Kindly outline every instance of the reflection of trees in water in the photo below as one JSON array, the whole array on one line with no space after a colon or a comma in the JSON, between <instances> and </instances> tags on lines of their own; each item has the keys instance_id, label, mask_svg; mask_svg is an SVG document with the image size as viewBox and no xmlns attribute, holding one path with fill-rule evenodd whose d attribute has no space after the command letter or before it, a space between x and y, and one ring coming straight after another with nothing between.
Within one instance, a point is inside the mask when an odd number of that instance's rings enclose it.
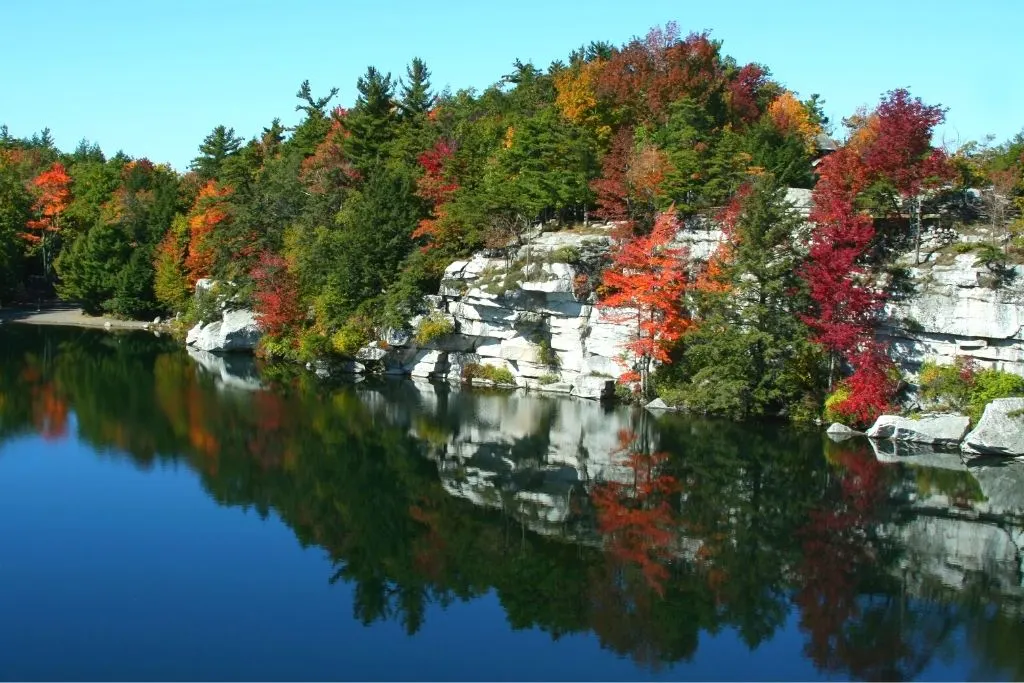
<instances>
[{"instance_id":1,"label":"reflection of trees in water","mask_svg":"<svg viewBox=\"0 0 1024 683\"><path fill-rule=\"evenodd\" d=\"M221 387L174 346L140 336L29 328L4 330L0 368L0 439L28 433L60 434L73 410L79 438L99 450L125 454L143 468L160 458L188 462L217 502L278 514L302 544L325 548L335 566L333 580L354 585L355 616L365 623L394 618L413 634L422 624L429 607L495 591L513 628L541 628L555 637L591 630L605 646L653 667L689 658L696 652L700 633L735 628L751 649L774 636L795 604L807 639L806 653L822 671L863 678L908 678L920 673L948 644L955 628L966 628L966 645L990 666L979 674L1022 676L1021 623L992 609L991 593L962 591L909 598L897 570L900 549L878 535L879 524L893 520L892 494L899 477L911 477L919 488L953 487L964 500L974 495L964 481L946 482L920 472L885 466L856 446L832 447L823 459L820 436L772 426L740 425L672 415L660 420L656 431L637 429L641 442L626 434L620 459L631 478L577 482L571 512L576 528L589 528L594 544L572 543L531 532L509 509L483 509L446 493L434 459L463 431L481 428L472 421L490 419L475 394L439 391L431 404L402 385L363 389L323 387L307 373L277 370L272 390L239 391ZM530 431L481 455L514 463L516 472L500 480L504 497L531 485L532 468L546 465L562 403L553 400L537 409Z\"/></svg>"}]
</instances>

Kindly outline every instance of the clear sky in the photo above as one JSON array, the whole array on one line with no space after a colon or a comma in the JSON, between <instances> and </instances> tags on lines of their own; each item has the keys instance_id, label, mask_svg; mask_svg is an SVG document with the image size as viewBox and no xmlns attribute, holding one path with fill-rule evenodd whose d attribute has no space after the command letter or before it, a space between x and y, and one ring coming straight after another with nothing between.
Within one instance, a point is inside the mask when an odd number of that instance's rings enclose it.
<instances>
[{"instance_id":1,"label":"clear sky","mask_svg":"<svg viewBox=\"0 0 1024 683\"><path fill-rule=\"evenodd\" d=\"M861 104L874 105L884 91L905 86L928 103L949 106L947 122L936 140L952 145L992 133L1001 141L1024 129L1024 0L858 0L850 3L833 0L638 0L567 2L552 0L319 1L299 0L12 0L0 7L0 20L5 25L0 72L0 121L21 137L49 126L60 148L71 149L83 137L100 144L109 155L118 150L185 168L203 137L217 124L226 124L248 139L277 116L289 125L297 121L294 93L307 77L318 95L337 85L341 105L353 102L357 77L371 64L398 76L413 55L426 59L435 88L486 87L508 71L516 57L542 68L595 38L618 44L674 19L683 33L708 29L739 62L758 61L785 85L803 96L820 93L835 124Z\"/></svg>"}]
</instances>

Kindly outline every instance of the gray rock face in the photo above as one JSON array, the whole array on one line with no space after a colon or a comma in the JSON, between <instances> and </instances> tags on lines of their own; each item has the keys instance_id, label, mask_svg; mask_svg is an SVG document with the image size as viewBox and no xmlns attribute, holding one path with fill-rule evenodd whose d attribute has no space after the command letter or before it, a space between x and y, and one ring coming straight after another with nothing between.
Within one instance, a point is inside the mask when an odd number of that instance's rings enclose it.
<instances>
[{"instance_id":1,"label":"gray rock face","mask_svg":"<svg viewBox=\"0 0 1024 683\"><path fill-rule=\"evenodd\" d=\"M926 444L937 446L957 446L969 429L969 418L962 415L947 414L943 415L925 415L916 420L898 416L884 415L879 417L876 422L866 434L871 439L888 439Z\"/></svg>"},{"instance_id":2,"label":"gray rock face","mask_svg":"<svg viewBox=\"0 0 1024 683\"><path fill-rule=\"evenodd\" d=\"M998 287L992 281L992 273L983 265L976 266L977 257L973 254L961 254L949 265L928 264L910 268L910 274L917 284L917 292L911 297L890 303L886 308L887 320L880 333L891 342L892 351L904 371L914 373L923 360L933 360L943 364L952 364L958 356L969 356L983 367L990 367L1024 375L1024 279L1024 266L1015 266L1016 277Z\"/></svg>"},{"instance_id":3,"label":"gray rock face","mask_svg":"<svg viewBox=\"0 0 1024 683\"><path fill-rule=\"evenodd\" d=\"M962 450L966 457L975 457L981 455L1019 456L1024 455L1024 398L1004 398L994 400L986 406L983 415L976 428L967 435L962 445Z\"/></svg>"},{"instance_id":4,"label":"gray rock face","mask_svg":"<svg viewBox=\"0 0 1024 683\"><path fill-rule=\"evenodd\" d=\"M253 312L245 309L224 311L221 320L205 324L199 323L190 330L186 339L186 344L207 352L254 351L262 335L260 328Z\"/></svg>"}]
</instances>

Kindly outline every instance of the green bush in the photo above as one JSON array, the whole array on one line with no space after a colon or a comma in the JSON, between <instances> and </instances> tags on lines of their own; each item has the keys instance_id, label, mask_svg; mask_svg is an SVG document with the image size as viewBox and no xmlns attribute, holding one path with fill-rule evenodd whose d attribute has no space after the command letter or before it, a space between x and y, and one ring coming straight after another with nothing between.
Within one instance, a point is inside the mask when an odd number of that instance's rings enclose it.
<instances>
[{"instance_id":1,"label":"green bush","mask_svg":"<svg viewBox=\"0 0 1024 683\"><path fill-rule=\"evenodd\" d=\"M953 410L966 413L975 425L980 419L986 405L995 399L1024 395L1024 378L1007 372L992 369L978 370L972 360L961 357L952 365L942 365L929 361L923 364L919 376L920 396L938 409Z\"/></svg>"},{"instance_id":2,"label":"green bush","mask_svg":"<svg viewBox=\"0 0 1024 683\"><path fill-rule=\"evenodd\" d=\"M548 385L560 382L561 377L558 374L545 374L538 378L538 383L542 385Z\"/></svg>"},{"instance_id":3,"label":"green bush","mask_svg":"<svg viewBox=\"0 0 1024 683\"><path fill-rule=\"evenodd\" d=\"M581 257L579 250L575 247L566 245L558 248L551 252L548 259L550 263L565 263L570 264L579 262Z\"/></svg>"},{"instance_id":4,"label":"green bush","mask_svg":"<svg viewBox=\"0 0 1024 683\"><path fill-rule=\"evenodd\" d=\"M416 328L415 339L418 345L423 346L434 340L446 335L454 333L454 323L441 313L435 312L422 319Z\"/></svg>"},{"instance_id":5,"label":"green bush","mask_svg":"<svg viewBox=\"0 0 1024 683\"><path fill-rule=\"evenodd\" d=\"M515 377L507 368L475 363L470 363L463 367L462 379L468 382L474 379L480 379L492 381L496 384L511 385L516 385Z\"/></svg>"}]
</instances>

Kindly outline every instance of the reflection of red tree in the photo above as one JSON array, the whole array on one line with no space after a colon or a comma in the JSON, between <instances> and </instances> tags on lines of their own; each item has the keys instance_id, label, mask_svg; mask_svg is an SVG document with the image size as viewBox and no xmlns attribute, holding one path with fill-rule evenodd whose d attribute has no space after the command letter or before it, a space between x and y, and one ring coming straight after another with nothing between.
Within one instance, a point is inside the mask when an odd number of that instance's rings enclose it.
<instances>
[{"instance_id":1,"label":"reflection of red tree","mask_svg":"<svg viewBox=\"0 0 1024 683\"><path fill-rule=\"evenodd\" d=\"M27 384L32 398L32 418L34 429L46 440L55 440L63 438L67 435L68 409L68 404L52 382L44 380L38 370L28 365L21 373L21 379Z\"/></svg>"},{"instance_id":2,"label":"reflection of red tree","mask_svg":"<svg viewBox=\"0 0 1024 683\"><path fill-rule=\"evenodd\" d=\"M622 564L639 568L650 587L661 595L668 572L666 566L671 556L669 547L674 537L675 515L667 498L679 489L675 478L660 471L668 456L664 453L645 453L635 448L636 434L624 431L619 436L621 446L618 452L625 454L620 463L632 471L634 481L630 484L610 481L595 487L591 497L597 511L598 529L605 539L607 551Z\"/></svg>"},{"instance_id":3,"label":"reflection of red tree","mask_svg":"<svg viewBox=\"0 0 1024 683\"><path fill-rule=\"evenodd\" d=\"M832 445L829 457L838 470L839 500L826 504L811 512L808 523L800 531L803 553L800 575L802 584L794 599L801 610L801 628L810 635L805 650L818 667L833 671L850 669L853 650L846 639L848 626L861 616L858 601L858 574L877 561L877 552L869 534L870 530L877 522L880 509L887 494L883 468L876 458L866 450Z\"/></svg>"}]
</instances>

